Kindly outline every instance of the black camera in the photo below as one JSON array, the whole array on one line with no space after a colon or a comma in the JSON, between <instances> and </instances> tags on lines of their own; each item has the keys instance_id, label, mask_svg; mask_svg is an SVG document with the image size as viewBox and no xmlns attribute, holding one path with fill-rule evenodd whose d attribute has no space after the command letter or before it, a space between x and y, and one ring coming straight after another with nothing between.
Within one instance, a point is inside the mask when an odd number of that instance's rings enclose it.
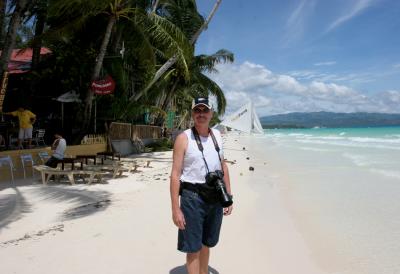
<instances>
[{"instance_id":1,"label":"black camera","mask_svg":"<svg viewBox=\"0 0 400 274\"><path fill-rule=\"evenodd\" d=\"M216 171L208 173L205 178L206 180L206 184L211 187L214 187L217 192L219 197L219 201L220 201L223 207L228 207L232 205L233 203L231 195L227 193L224 181L223 180L223 172L220 170L216 170Z\"/></svg>"}]
</instances>

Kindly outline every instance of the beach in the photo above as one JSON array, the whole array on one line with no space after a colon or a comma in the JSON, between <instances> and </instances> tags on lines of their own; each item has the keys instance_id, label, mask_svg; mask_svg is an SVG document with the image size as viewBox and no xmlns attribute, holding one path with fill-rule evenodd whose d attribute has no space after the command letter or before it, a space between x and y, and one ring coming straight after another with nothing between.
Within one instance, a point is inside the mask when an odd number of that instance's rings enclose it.
<instances>
[{"instance_id":1,"label":"beach","mask_svg":"<svg viewBox=\"0 0 400 274\"><path fill-rule=\"evenodd\" d=\"M126 178L110 180L108 184L84 185L56 185L42 186L38 181L15 188L3 188L0 193L2 197L18 196L15 202L2 210L0 255L2 263L2 273L185 273L184 267L185 255L176 250L177 230L171 219L169 191L169 180L172 152L154 153L151 168L142 168L140 173L131 174ZM232 215L224 219L220 242L212 251L210 266L213 273L321 273L314 264L304 241L294 225L268 169L269 161L255 163L251 151L244 150L239 138L234 135L225 138L225 157L236 164L229 164L234 196L234 210ZM264 180L262 192L252 186L255 180ZM254 171L249 170L250 165L254 167Z\"/></svg>"},{"instance_id":2,"label":"beach","mask_svg":"<svg viewBox=\"0 0 400 274\"><path fill-rule=\"evenodd\" d=\"M211 273L278 273L282 274L343 273L349 274L396 273L400 269L397 260L399 247L396 243L398 220L384 216L398 213L398 206L368 207L372 196L390 204L398 191L398 178L387 177L387 181L379 179L390 188L387 194L384 187L372 184L378 179L379 173L358 172L351 164L330 154L326 157L331 148L326 145L308 145L292 147L299 140L279 135L255 136L229 134L224 137L225 157L228 161L234 198L234 209L232 215L224 218L220 241L212 251L210 266ZM108 180L107 184L82 185L52 184L43 187L37 180L15 188L2 188L0 192L2 201L11 201L1 208L0 253L2 273L186 273L184 267L185 255L176 250L177 228L173 225L171 217L169 191L169 177L172 161L172 152L161 152L146 155L152 159L151 168L140 168L140 172L127 175L123 178ZM343 178L364 182L368 189L361 191Z\"/></svg>"}]
</instances>

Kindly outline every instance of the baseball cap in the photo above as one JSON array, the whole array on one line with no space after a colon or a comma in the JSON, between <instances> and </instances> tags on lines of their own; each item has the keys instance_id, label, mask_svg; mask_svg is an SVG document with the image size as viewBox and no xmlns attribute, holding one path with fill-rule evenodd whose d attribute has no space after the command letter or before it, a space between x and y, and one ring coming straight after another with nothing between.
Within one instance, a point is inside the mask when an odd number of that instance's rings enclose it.
<instances>
[{"instance_id":1,"label":"baseball cap","mask_svg":"<svg viewBox=\"0 0 400 274\"><path fill-rule=\"evenodd\" d=\"M192 109L193 109L198 106L202 105L208 108L209 109L211 109L212 108L209 102L208 97L198 97L194 99L192 103Z\"/></svg>"}]
</instances>

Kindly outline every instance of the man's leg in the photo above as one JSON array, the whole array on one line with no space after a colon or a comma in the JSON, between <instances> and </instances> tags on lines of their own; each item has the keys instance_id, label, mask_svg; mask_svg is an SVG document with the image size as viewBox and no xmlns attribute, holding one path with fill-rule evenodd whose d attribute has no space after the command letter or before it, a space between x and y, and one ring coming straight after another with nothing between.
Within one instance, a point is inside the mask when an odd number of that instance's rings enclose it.
<instances>
[{"instance_id":1,"label":"man's leg","mask_svg":"<svg viewBox=\"0 0 400 274\"><path fill-rule=\"evenodd\" d=\"M17 145L19 150L22 146L22 143L24 139L25 132L23 128L20 128L19 131Z\"/></svg>"},{"instance_id":2,"label":"man's leg","mask_svg":"<svg viewBox=\"0 0 400 274\"><path fill-rule=\"evenodd\" d=\"M200 274L207 274L209 273L208 270L209 261L210 253L209 247L203 245L201 250L200 251Z\"/></svg>"},{"instance_id":3,"label":"man's leg","mask_svg":"<svg viewBox=\"0 0 400 274\"><path fill-rule=\"evenodd\" d=\"M199 274L200 272L200 251L199 251L195 253L187 253L186 261L186 265L188 274Z\"/></svg>"},{"instance_id":4,"label":"man's leg","mask_svg":"<svg viewBox=\"0 0 400 274\"><path fill-rule=\"evenodd\" d=\"M208 270L209 258L210 253L209 248L203 245L201 250L199 252L193 253L188 253L187 256L187 260L186 265L188 273L189 274L209 274Z\"/></svg>"},{"instance_id":5,"label":"man's leg","mask_svg":"<svg viewBox=\"0 0 400 274\"><path fill-rule=\"evenodd\" d=\"M25 138L29 139L28 140L28 148L31 148L32 138L32 136L33 128L29 128L27 129L26 130L26 134Z\"/></svg>"}]
</instances>

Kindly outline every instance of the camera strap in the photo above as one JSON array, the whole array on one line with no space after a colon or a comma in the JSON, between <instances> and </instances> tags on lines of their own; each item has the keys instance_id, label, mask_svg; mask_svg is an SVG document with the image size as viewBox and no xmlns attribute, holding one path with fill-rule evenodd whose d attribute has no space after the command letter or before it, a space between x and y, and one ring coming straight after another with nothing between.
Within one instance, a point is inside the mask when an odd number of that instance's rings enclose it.
<instances>
[{"instance_id":1,"label":"camera strap","mask_svg":"<svg viewBox=\"0 0 400 274\"><path fill-rule=\"evenodd\" d=\"M199 134L195 127L192 127L192 131L194 135L198 149L201 151L203 159L205 163L206 168L208 173L210 172L209 169L208 165L204 156L203 150L204 150ZM215 149L217 152L218 156L221 166L221 170L223 173L222 161L219 153L220 149L218 145L217 141L214 134L213 133L213 132L209 127L208 132L211 137L214 144Z\"/></svg>"}]
</instances>

